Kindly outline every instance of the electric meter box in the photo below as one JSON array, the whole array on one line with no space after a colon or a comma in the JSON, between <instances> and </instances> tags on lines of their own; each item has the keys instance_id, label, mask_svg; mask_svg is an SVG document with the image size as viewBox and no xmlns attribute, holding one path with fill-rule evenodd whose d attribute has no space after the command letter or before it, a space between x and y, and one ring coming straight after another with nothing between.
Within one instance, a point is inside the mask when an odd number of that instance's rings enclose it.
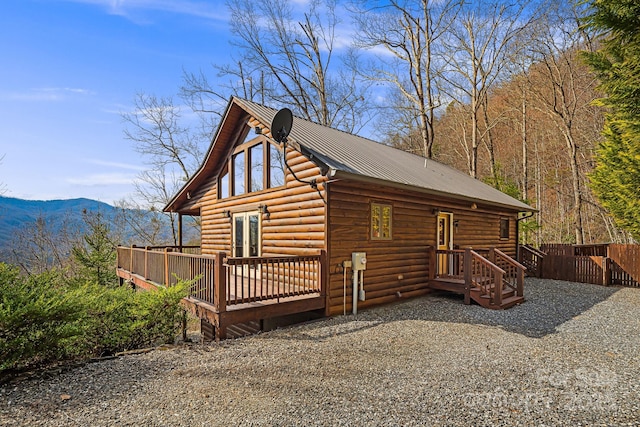
<instances>
[{"instance_id":1,"label":"electric meter box","mask_svg":"<svg viewBox=\"0 0 640 427\"><path fill-rule=\"evenodd\" d=\"M352 269L355 271L359 271L366 270L366 264L367 260L366 257L366 253L362 252L355 252L353 253L352 254Z\"/></svg>"}]
</instances>

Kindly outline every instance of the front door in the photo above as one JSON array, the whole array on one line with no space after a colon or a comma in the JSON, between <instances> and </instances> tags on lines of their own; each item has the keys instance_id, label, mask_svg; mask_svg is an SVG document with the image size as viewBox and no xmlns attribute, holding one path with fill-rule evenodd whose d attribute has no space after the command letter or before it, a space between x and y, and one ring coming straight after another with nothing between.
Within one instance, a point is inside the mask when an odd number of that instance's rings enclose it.
<instances>
[{"instance_id":1,"label":"front door","mask_svg":"<svg viewBox=\"0 0 640 427\"><path fill-rule=\"evenodd\" d=\"M257 211L253 212L233 213L232 248L234 257L256 257L260 256L261 241L260 234L260 212ZM248 269L245 269L244 274L248 275Z\"/></svg>"},{"instance_id":2,"label":"front door","mask_svg":"<svg viewBox=\"0 0 640 427\"><path fill-rule=\"evenodd\" d=\"M437 250L449 250L453 249L453 242L452 213L439 213L438 216L437 239ZM440 254L438 257L438 271L441 276L452 274L453 262L454 257L446 254Z\"/></svg>"}]
</instances>

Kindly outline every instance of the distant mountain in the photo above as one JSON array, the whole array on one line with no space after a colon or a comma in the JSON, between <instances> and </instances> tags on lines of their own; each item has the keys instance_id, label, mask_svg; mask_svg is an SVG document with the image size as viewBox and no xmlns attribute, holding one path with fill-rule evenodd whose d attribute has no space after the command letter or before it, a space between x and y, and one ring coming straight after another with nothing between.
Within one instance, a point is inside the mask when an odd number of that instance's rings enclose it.
<instances>
[{"instance_id":1,"label":"distant mountain","mask_svg":"<svg viewBox=\"0 0 640 427\"><path fill-rule=\"evenodd\" d=\"M107 222L113 222L121 212L120 208L117 208L106 203L84 198L63 200L37 201L20 199L0 196L0 252L11 244L17 231L30 226L34 226L39 218L44 219L48 227L54 231L62 228L65 223L74 227L80 227L80 231L85 226L82 215L84 211L101 213ZM195 235L192 227L185 227L185 240L200 237ZM170 225L167 219L166 232L162 234L167 240L170 236ZM124 231L126 240L132 237L134 233Z\"/></svg>"},{"instance_id":2,"label":"distant mountain","mask_svg":"<svg viewBox=\"0 0 640 427\"><path fill-rule=\"evenodd\" d=\"M64 200L38 201L4 197L0 197L0 248L6 246L11 240L15 232L24 226L34 222L40 217L55 228L65 220L75 223L82 223L82 211L92 211L101 212L107 218L112 218L118 210L114 207L102 202L83 198Z\"/></svg>"}]
</instances>

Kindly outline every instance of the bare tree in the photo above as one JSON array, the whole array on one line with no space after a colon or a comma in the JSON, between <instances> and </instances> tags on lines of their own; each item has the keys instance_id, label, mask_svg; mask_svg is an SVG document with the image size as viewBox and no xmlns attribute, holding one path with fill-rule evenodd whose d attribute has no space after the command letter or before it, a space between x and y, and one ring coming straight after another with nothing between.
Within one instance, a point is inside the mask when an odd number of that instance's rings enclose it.
<instances>
[{"instance_id":1,"label":"bare tree","mask_svg":"<svg viewBox=\"0 0 640 427\"><path fill-rule=\"evenodd\" d=\"M446 77L448 92L451 98L470 103L470 153L469 174L474 178L478 177L478 149L482 141L479 125L482 119L482 106L486 106L490 88L504 76L503 71L510 62L513 51L516 46L515 39L532 21L535 13L527 12L527 1L508 3L492 0L475 2L464 6L463 10L459 13L445 44L449 53Z\"/></svg>"},{"instance_id":2,"label":"bare tree","mask_svg":"<svg viewBox=\"0 0 640 427\"><path fill-rule=\"evenodd\" d=\"M240 94L269 105L289 105L297 115L326 126L336 127L353 133L360 130L364 116L366 87L356 83L356 74L342 70L334 62L340 59L335 56L337 41L336 31L339 23L335 0L312 0L306 7L308 11L298 16L294 12L291 2L284 0L266 0L259 2L251 0L240 0L229 3L232 19L231 30L236 38L234 42L240 53L234 64L223 68L223 75L241 78L240 86L235 86L236 91L241 88Z\"/></svg>"},{"instance_id":3,"label":"bare tree","mask_svg":"<svg viewBox=\"0 0 640 427\"><path fill-rule=\"evenodd\" d=\"M367 79L378 84L387 85L399 94L387 108L392 112L405 118L400 121L410 124L409 129L419 129L423 156L429 158L433 157L435 111L441 106L441 96L439 85L441 63L437 58L437 45L442 37L450 28L462 4L460 0L433 1L429 0L414 1L394 0L382 6L367 0L363 0L354 12L354 16L358 29L355 39L355 44L358 48L370 50L374 58L366 63L360 73ZM358 63L357 67L362 68L362 64Z\"/></svg>"},{"instance_id":4,"label":"bare tree","mask_svg":"<svg viewBox=\"0 0 640 427\"><path fill-rule=\"evenodd\" d=\"M149 169L139 174L136 186L138 200L143 202L145 206L140 206L140 202L135 203L123 201L119 202L124 212L143 209L154 212L152 216L157 215L173 196L190 178L202 160L203 154L210 137L211 129L207 131L198 128L194 130L183 123L181 107L175 105L171 98L158 98L152 95L138 94L134 103L134 111L122 114L126 125L124 132L126 137L134 143L134 147L141 155ZM167 214L170 222L173 244L177 244L178 233L175 215ZM143 227L132 227L141 232L140 236L144 241L158 243L154 240L159 234L153 233L153 238L142 232ZM132 223L138 222L135 218L129 218ZM200 120L200 125L207 128Z\"/></svg>"},{"instance_id":5,"label":"bare tree","mask_svg":"<svg viewBox=\"0 0 640 427\"><path fill-rule=\"evenodd\" d=\"M535 108L548 117L562 136L564 140L570 168L573 197L573 215L575 240L577 244L584 244L585 232L583 225L584 193L587 187L582 184L581 167L584 158L580 151L581 146L589 142L592 146L594 141L584 140L579 129L579 118L587 110L593 108L592 103L597 96L595 89L597 82L595 77L577 57L580 49L589 49L590 39L589 35L581 30L580 15L576 5L572 4L565 7L560 6L547 15L545 21L531 50L532 55L536 60L535 74L530 72L532 93L535 98Z\"/></svg>"}]
</instances>

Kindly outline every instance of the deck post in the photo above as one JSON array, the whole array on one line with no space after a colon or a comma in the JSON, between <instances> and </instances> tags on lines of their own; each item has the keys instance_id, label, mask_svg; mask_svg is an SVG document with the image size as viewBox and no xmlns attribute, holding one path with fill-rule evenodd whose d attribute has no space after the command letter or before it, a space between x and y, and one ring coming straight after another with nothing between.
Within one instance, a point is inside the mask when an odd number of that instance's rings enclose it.
<instances>
[{"instance_id":1,"label":"deck post","mask_svg":"<svg viewBox=\"0 0 640 427\"><path fill-rule=\"evenodd\" d=\"M491 263L495 264L496 263L495 250L495 246L494 248L493 246L489 248L488 253L488 259Z\"/></svg>"},{"instance_id":2,"label":"deck post","mask_svg":"<svg viewBox=\"0 0 640 427\"><path fill-rule=\"evenodd\" d=\"M464 284L464 304L469 305L471 304L470 299L470 294L472 278L472 269L471 248L465 248L463 264Z\"/></svg>"},{"instance_id":3,"label":"deck post","mask_svg":"<svg viewBox=\"0 0 640 427\"><path fill-rule=\"evenodd\" d=\"M498 306L502 306L502 302L503 280L503 273L501 272L496 272L496 279L494 297L494 304Z\"/></svg>"},{"instance_id":4,"label":"deck post","mask_svg":"<svg viewBox=\"0 0 640 427\"><path fill-rule=\"evenodd\" d=\"M149 246L145 246L144 259L144 276L143 276L145 280L149 277L148 274L148 260Z\"/></svg>"},{"instance_id":5,"label":"deck post","mask_svg":"<svg viewBox=\"0 0 640 427\"><path fill-rule=\"evenodd\" d=\"M427 258L428 268L428 279L433 281L436 277L436 261L437 255L436 248L433 246L429 246L427 249L427 254L428 260Z\"/></svg>"},{"instance_id":6,"label":"deck post","mask_svg":"<svg viewBox=\"0 0 640 427\"><path fill-rule=\"evenodd\" d=\"M224 264L224 260L226 257L226 253L222 252L218 252L215 257L214 266L214 305L217 310L217 323L215 326L215 338L217 342L226 338L227 326L225 320L226 304L227 300L226 289L227 272Z\"/></svg>"},{"instance_id":7,"label":"deck post","mask_svg":"<svg viewBox=\"0 0 640 427\"><path fill-rule=\"evenodd\" d=\"M164 285L168 287L170 282L169 279L169 261L168 263L169 252L168 248L165 248L164 253L164 278L165 282Z\"/></svg>"},{"instance_id":8,"label":"deck post","mask_svg":"<svg viewBox=\"0 0 640 427\"><path fill-rule=\"evenodd\" d=\"M214 266L214 305L220 314L226 311L226 304L227 300L226 289L226 268L224 265L224 259L227 255L223 252L218 252L215 257Z\"/></svg>"},{"instance_id":9,"label":"deck post","mask_svg":"<svg viewBox=\"0 0 640 427\"><path fill-rule=\"evenodd\" d=\"M517 296L523 297L524 295L524 282L525 270L522 268L517 268Z\"/></svg>"},{"instance_id":10,"label":"deck post","mask_svg":"<svg viewBox=\"0 0 640 427\"><path fill-rule=\"evenodd\" d=\"M130 273L133 273L133 265L134 251L135 245L131 245L130 249L129 270Z\"/></svg>"},{"instance_id":11,"label":"deck post","mask_svg":"<svg viewBox=\"0 0 640 427\"><path fill-rule=\"evenodd\" d=\"M321 296L324 297L325 303L325 316L329 317L330 313L329 309L330 307L330 293L328 289L328 284L329 276L328 269L327 254L326 250L320 250L320 264L319 268L320 278Z\"/></svg>"}]
</instances>

